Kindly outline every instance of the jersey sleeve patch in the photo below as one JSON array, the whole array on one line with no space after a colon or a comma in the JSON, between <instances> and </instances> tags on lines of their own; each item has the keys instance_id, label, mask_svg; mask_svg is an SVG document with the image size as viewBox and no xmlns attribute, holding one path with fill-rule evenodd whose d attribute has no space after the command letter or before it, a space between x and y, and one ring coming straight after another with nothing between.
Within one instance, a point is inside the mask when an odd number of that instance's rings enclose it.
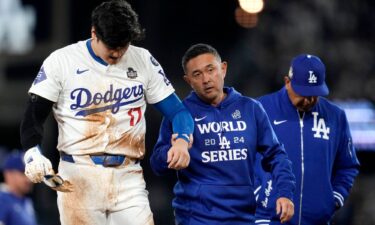
<instances>
[{"instance_id":1,"label":"jersey sleeve patch","mask_svg":"<svg viewBox=\"0 0 375 225\"><path fill-rule=\"evenodd\" d=\"M156 59L152 56L150 56L150 60L153 65L155 66L159 66L160 65Z\"/></svg>"},{"instance_id":2,"label":"jersey sleeve patch","mask_svg":"<svg viewBox=\"0 0 375 225\"><path fill-rule=\"evenodd\" d=\"M47 79L46 72L45 74L44 67L42 66L35 79L34 80L33 85L37 85L36 84L41 82Z\"/></svg>"}]
</instances>

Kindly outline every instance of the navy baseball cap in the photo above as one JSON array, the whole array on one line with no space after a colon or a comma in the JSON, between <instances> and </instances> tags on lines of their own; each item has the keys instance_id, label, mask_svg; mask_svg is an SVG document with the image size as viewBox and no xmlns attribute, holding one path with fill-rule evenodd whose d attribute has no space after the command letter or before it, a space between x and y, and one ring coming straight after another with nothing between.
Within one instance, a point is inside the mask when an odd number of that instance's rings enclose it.
<instances>
[{"instance_id":1,"label":"navy baseball cap","mask_svg":"<svg viewBox=\"0 0 375 225\"><path fill-rule=\"evenodd\" d=\"M4 161L3 167L3 171L10 170L17 170L23 173L25 169L25 165L23 160L23 156L24 156L23 152L15 151L13 151L7 155Z\"/></svg>"},{"instance_id":2,"label":"navy baseball cap","mask_svg":"<svg viewBox=\"0 0 375 225\"><path fill-rule=\"evenodd\" d=\"M289 72L289 79L290 77L292 87L295 92L301 96L325 96L329 94L329 90L326 84L325 79L325 66L319 57L313 55L305 54L301 54L296 57L292 60L291 65Z\"/></svg>"}]
</instances>

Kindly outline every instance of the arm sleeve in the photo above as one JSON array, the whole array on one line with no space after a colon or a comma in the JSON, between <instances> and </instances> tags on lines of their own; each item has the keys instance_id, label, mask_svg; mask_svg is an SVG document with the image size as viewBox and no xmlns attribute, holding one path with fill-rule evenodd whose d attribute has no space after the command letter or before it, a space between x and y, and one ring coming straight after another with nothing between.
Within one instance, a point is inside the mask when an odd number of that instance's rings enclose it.
<instances>
[{"instance_id":1,"label":"arm sleeve","mask_svg":"<svg viewBox=\"0 0 375 225\"><path fill-rule=\"evenodd\" d=\"M173 132L178 134L177 138L182 138L188 142L189 142L189 135L193 133L194 129L194 123L192 118L190 114L186 108L175 93L173 93L163 100L153 105L166 117L166 119L172 123ZM168 137L169 142L170 137Z\"/></svg>"},{"instance_id":2,"label":"arm sleeve","mask_svg":"<svg viewBox=\"0 0 375 225\"><path fill-rule=\"evenodd\" d=\"M287 154L283 146L279 142L275 134L267 116L262 106L258 103L255 107L255 114L257 118L257 139L258 151L263 157L261 164L264 170L272 173L273 180L275 180L278 193L277 192L278 197L284 197L288 198L292 200L295 187L295 177L292 172L291 161L288 159Z\"/></svg>"},{"instance_id":3,"label":"arm sleeve","mask_svg":"<svg viewBox=\"0 0 375 225\"><path fill-rule=\"evenodd\" d=\"M355 149L353 145L348 123L346 116L343 111L340 120L340 124L342 125L340 141L338 150L335 159L332 178L333 194L336 202L341 208L344 204L344 200L348 197L351 187L352 188L355 178L358 174L360 165L356 155Z\"/></svg>"},{"instance_id":4,"label":"arm sleeve","mask_svg":"<svg viewBox=\"0 0 375 225\"><path fill-rule=\"evenodd\" d=\"M41 145L43 133L43 125L51 110L54 103L51 101L39 96L34 94L30 94L27 104L23 119L20 126L20 136L21 144L24 150L26 150L37 145Z\"/></svg>"},{"instance_id":5,"label":"arm sleeve","mask_svg":"<svg viewBox=\"0 0 375 225\"><path fill-rule=\"evenodd\" d=\"M159 176L161 175L165 175L169 172L167 160L167 153L171 146L170 140L172 135L172 130L170 122L165 118L163 118L159 132L159 136L156 144L155 145L150 158L150 164L152 169L155 174Z\"/></svg>"},{"instance_id":6,"label":"arm sleeve","mask_svg":"<svg viewBox=\"0 0 375 225\"><path fill-rule=\"evenodd\" d=\"M262 187L262 179L266 177L267 175L267 174L262 168L261 162L263 157L262 156L260 153L256 153L254 166L255 164L254 173L255 177L254 178L254 193L256 200L257 201L258 201L259 195L259 193Z\"/></svg>"}]
</instances>

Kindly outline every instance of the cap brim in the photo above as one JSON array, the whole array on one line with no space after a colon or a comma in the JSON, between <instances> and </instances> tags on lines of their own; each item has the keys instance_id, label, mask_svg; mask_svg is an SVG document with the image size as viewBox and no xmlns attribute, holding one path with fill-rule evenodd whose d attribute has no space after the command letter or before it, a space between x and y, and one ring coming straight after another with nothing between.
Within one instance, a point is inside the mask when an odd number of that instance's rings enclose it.
<instances>
[{"instance_id":1,"label":"cap brim","mask_svg":"<svg viewBox=\"0 0 375 225\"><path fill-rule=\"evenodd\" d=\"M318 86L305 86L297 85L292 83L292 87L293 89L298 95L303 96L325 96L329 94L329 90L326 84L324 82L322 85Z\"/></svg>"}]
</instances>

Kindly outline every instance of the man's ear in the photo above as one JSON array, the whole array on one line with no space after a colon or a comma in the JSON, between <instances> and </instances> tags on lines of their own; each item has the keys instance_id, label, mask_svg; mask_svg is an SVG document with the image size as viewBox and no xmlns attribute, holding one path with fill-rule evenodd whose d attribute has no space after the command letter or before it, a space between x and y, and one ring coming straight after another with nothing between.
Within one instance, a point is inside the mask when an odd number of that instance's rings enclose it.
<instances>
[{"instance_id":1,"label":"man's ear","mask_svg":"<svg viewBox=\"0 0 375 225\"><path fill-rule=\"evenodd\" d=\"M284 84L286 85L290 83L291 82L289 77L288 76L284 76Z\"/></svg>"},{"instance_id":2,"label":"man's ear","mask_svg":"<svg viewBox=\"0 0 375 225\"><path fill-rule=\"evenodd\" d=\"M222 61L224 62L221 62L221 69L223 72L223 78L227 77L226 76L227 71L227 67L228 65L226 61Z\"/></svg>"},{"instance_id":3,"label":"man's ear","mask_svg":"<svg viewBox=\"0 0 375 225\"><path fill-rule=\"evenodd\" d=\"M186 82L190 85L190 81L189 77L185 74L184 74L183 78L185 81Z\"/></svg>"},{"instance_id":4,"label":"man's ear","mask_svg":"<svg viewBox=\"0 0 375 225\"><path fill-rule=\"evenodd\" d=\"M97 38L95 29L92 25L91 30L91 38L94 40Z\"/></svg>"},{"instance_id":5,"label":"man's ear","mask_svg":"<svg viewBox=\"0 0 375 225\"><path fill-rule=\"evenodd\" d=\"M290 89L291 81L289 77L290 76L285 75L287 76L284 76L284 81L285 87L288 91Z\"/></svg>"}]
</instances>

